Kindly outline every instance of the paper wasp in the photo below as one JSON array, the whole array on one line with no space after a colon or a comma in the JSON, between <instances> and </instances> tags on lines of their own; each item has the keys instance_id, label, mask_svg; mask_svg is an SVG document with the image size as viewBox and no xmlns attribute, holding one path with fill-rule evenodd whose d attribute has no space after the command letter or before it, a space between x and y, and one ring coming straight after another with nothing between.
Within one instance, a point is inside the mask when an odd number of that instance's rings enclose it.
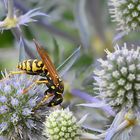
<instances>
[{"instance_id":1,"label":"paper wasp","mask_svg":"<svg viewBox=\"0 0 140 140\"><path fill-rule=\"evenodd\" d=\"M33 40L34 42L38 53L41 58L41 60L33 59L25 60L19 63L17 67L20 71L11 72L10 75L15 74L20 74L25 73L31 75L38 75L44 77L36 81L22 92L25 93L32 88L34 84L40 84L44 83L49 88L44 92L44 96L41 101L37 104L33 110L35 110L39 108L41 106L52 96L54 97L49 101L50 102L46 105L49 107L55 106L59 104L63 101L63 97L62 96L64 89L64 85L62 80L60 79L55 67L50 58L48 54L39 43L35 40Z\"/></svg>"}]
</instances>

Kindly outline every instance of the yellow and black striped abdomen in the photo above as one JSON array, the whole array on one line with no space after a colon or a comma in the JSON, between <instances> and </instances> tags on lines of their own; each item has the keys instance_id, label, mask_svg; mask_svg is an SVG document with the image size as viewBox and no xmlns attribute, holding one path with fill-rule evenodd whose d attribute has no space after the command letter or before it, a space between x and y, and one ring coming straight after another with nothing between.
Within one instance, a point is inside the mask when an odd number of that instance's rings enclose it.
<instances>
[{"instance_id":1,"label":"yellow and black striped abdomen","mask_svg":"<svg viewBox=\"0 0 140 140\"><path fill-rule=\"evenodd\" d=\"M43 73L46 69L43 62L41 60L33 59L35 60L30 59L28 60L24 60L24 61L19 63L17 67L17 68L31 73L31 72L34 73Z\"/></svg>"}]
</instances>

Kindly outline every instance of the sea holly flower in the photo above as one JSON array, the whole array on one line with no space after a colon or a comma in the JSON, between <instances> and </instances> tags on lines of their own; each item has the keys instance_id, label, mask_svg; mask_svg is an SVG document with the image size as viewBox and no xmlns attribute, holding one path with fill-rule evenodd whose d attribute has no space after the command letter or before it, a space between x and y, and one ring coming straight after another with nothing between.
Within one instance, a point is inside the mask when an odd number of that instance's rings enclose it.
<instances>
[{"instance_id":1,"label":"sea holly flower","mask_svg":"<svg viewBox=\"0 0 140 140\"><path fill-rule=\"evenodd\" d=\"M50 140L67 140L65 139L74 140L80 140L80 138L82 134L84 131L82 129L81 124L85 119L86 118L85 116L78 122L76 118L71 111L67 108L68 109L62 109L58 110L58 109L52 112L51 112L49 116L46 116L46 120L44 124L44 132L43 134L47 136L49 139Z\"/></svg>"},{"instance_id":2,"label":"sea holly flower","mask_svg":"<svg viewBox=\"0 0 140 140\"><path fill-rule=\"evenodd\" d=\"M42 118L45 118L46 112L46 110L41 110L39 109L34 112L32 110L37 104L41 98L40 95L44 93L45 88L43 85L39 85L34 87L25 94L22 93L23 90L31 84L32 84L37 77L32 76L28 76L24 74L22 75L13 75L9 78L5 78L0 81L0 135L4 137L9 140L11 140L16 139L14 140L22 139L27 140L27 139L31 140L35 140L43 138L40 134L41 134L43 127L42 128L43 122Z\"/></svg>"},{"instance_id":3,"label":"sea holly flower","mask_svg":"<svg viewBox=\"0 0 140 140\"><path fill-rule=\"evenodd\" d=\"M94 71L96 82L97 80L96 86L97 86L99 91L100 91L99 97L106 101L109 105L118 111L125 108L126 110L133 109L138 110L140 106L139 102L140 90L140 86L139 82L140 78L139 72L140 74L140 57L139 52L140 54L140 47L136 48L136 47L129 50L128 51L127 46L125 43L123 47L119 47L117 44L115 47L115 51L112 53L107 50L106 49L107 56L107 60L99 59L100 64L101 68Z\"/></svg>"},{"instance_id":4,"label":"sea holly flower","mask_svg":"<svg viewBox=\"0 0 140 140\"><path fill-rule=\"evenodd\" d=\"M133 135L132 135L135 130L136 127L139 126L140 119L139 115L140 114L135 112L131 110L130 109L127 113L125 110L122 110L116 114L116 116L113 121L109 129L104 133L105 139L106 140L114 140L119 139L117 140L121 139L128 140L134 139ZM102 135L103 137L103 134Z\"/></svg>"},{"instance_id":5,"label":"sea holly flower","mask_svg":"<svg viewBox=\"0 0 140 140\"><path fill-rule=\"evenodd\" d=\"M92 133L87 132L82 134L83 138L98 140L121 140L121 139L125 140L129 140L134 139L133 134L135 130L139 125L140 120L139 113L133 112L135 111L129 110L127 113L126 110L121 110L121 111L117 113L113 121L110 125L110 127L106 130L100 130L93 128L92 128L94 132L98 132L100 134L96 134L96 135Z\"/></svg>"},{"instance_id":6,"label":"sea holly flower","mask_svg":"<svg viewBox=\"0 0 140 140\"><path fill-rule=\"evenodd\" d=\"M27 27L28 23L38 21L32 18L35 18L33 17L40 16L46 16L48 15L39 11L40 8L36 8L29 11L23 15L18 15L14 9L14 7L13 0L8 0L4 3L8 5L7 8L8 8L8 12L6 18L2 21L0 21L0 29L1 31L10 29L15 28L20 28L21 25L26 25Z\"/></svg>"},{"instance_id":7,"label":"sea holly flower","mask_svg":"<svg viewBox=\"0 0 140 140\"><path fill-rule=\"evenodd\" d=\"M112 18L113 18L113 21L118 23L118 30L125 31L127 34L130 31L139 31L140 27L140 14L139 16L140 8L140 1L138 0L109 0L109 4L110 8L109 10Z\"/></svg>"},{"instance_id":8,"label":"sea holly flower","mask_svg":"<svg viewBox=\"0 0 140 140\"><path fill-rule=\"evenodd\" d=\"M113 121L108 129L100 134L96 135L96 138L95 135L91 134L86 134L90 137L88 138L93 138L93 136L95 140L121 140L121 139L125 140L129 140L133 139L132 133L133 133L135 128L139 125L139 118L140 120L139 114L137 114L131 110L130 109L127 113L125 110L121 110L121 111L117 113Z\"/></svg>"}]
</instances>

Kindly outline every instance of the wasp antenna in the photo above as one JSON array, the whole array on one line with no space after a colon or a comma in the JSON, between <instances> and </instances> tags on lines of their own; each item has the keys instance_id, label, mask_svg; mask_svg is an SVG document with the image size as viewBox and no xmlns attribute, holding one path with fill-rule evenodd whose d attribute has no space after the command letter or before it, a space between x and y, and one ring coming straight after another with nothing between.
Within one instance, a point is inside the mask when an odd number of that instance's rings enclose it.
<instances>
[{"instance_id":1,"label":"wasp antenna","mask_svg":"<svg viewBox=\"0 0 140 140\"><path fill-rule=\"evenodd\" d=\"M36 39L33 39L34 44L35 44L37 49L41 47L40 46L39 42L36 41Z\"/></svg>"}]
</instances>

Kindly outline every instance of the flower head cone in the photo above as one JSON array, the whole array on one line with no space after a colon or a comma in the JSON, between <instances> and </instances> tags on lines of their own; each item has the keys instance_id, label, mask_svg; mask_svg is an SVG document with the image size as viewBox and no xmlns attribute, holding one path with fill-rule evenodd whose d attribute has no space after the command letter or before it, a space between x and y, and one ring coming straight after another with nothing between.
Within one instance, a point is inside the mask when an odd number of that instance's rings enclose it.
<instances>
[{"instance_id":1,"label":"flower head cone","mask_svg":"<svg viewBox=\"0 0 140 140\"><path fill-rule=\"evenodd\" d=\"M111 6L110 10L111 16L113 19L113 21L118 23L118 30L125 31L128 33L130 31L136 31L140 29L140 1L138 0L110 0L109 5Z\"/></svg>"},{"instance_id":2,"label":"flower head cone","mask_svg":"<svg viewBox=\"0 0 140 140\"><path fill-rule=\"evenodd\" d=\"M25 94L22 93L23 89L29 86L33 82L34 78L28 77L25 76L27 75L14 75L9 78L3 79L0 83L0 134L1 136L5 136L8 140L20 140L22 139L27 140L27 139L31 140L31 139L35 140L39 140L40 134L42 130L42 120L39 118L43 117L43 112L41 116L38 112L38 118L36 117L37 113L32 112L33 107L35 107L39 98L37 95L44 92L40 90L44 88L38 88L36 87L32 89Z\"/></svg>"},{"instance_id":3,"label":"flower head cone","mask_svg":"<svg viewBox=\"0 0 140 140\"><path fill-rule=\"evenodd\" d=\"M50 115L46 117L46 122L44 124L45 128L44 129L44 135L46 135L49 139L50 140L78 140L80 139L80 135L82 131L81 130L80 126L76 119L73 115L73 113L67 109L60 109L62 110L57 110L53 111Z\"/></svg>"},{"instance_id":4,"label":"flower head cone","mask_svg":"<svg viewBox=\"0 0 140 140\"><path fill-rule=\"evenodd\" d=\"M126 108L127 110L132 109L138 109L140 106L140 50L139 48L135 49L128 50L126 46L126 44L123 45L125 46L120 48L117 44L115 48L115 51L112 53L107 50L106 49L107 55L107 60L103 60L101 59L99 60L101 67L102 68L95 71L95 72L97 84L99 88L100 94L99 96L104 99L107 103L117 110L121 110L122 108Z\"/></svg>"}]
</instances>

